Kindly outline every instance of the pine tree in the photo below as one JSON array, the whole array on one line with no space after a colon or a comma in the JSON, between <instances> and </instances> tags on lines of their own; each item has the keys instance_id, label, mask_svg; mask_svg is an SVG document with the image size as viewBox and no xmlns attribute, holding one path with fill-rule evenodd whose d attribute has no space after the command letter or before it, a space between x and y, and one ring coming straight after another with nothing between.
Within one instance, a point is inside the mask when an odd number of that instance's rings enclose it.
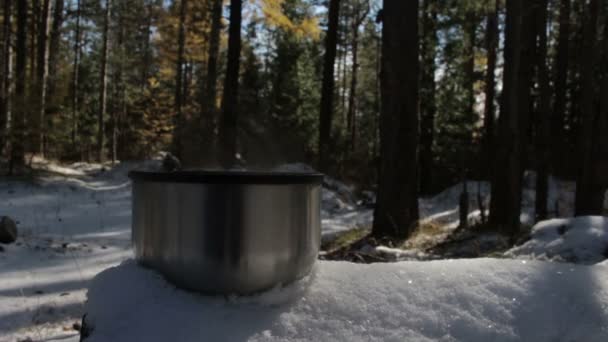
<instances>
[{"instance_id":1,"label":"pine tree","mask_svg":"<svg viewBox=\"0 0 608 342\"><path fill-rule=\"evenodd\" d=\"M513 236L519 232L521 205L523 169L523 160L526 144L526 138L528 126L528 114L530 103L532 60L536 38L534 27L533 4L520 0L507 0L506 7L505 57L503 77L503 96L500 115L498 122L498 137L495 148L496 156L493 173L489 223L494 226Z\"/></svg>"},{"instance_id":2,"label":"pine tree","mask_svg":"<svg viewBox=\"0 0 608 342\"><path fill-rule=\"evenodd\" d=\"M535 213L536 221L545 220L547 217L548 184L550 161L550 98L549 79L547 63L547 14L548 0L536 0L537 12L537 26L538 38L536 56L536 64L538 81L539 95L536 116L536 139L537 165Z\"/></svg>"},{"instance_id":3,"label":"pine tree","mask_svg":"<svg viewBox=\"0 0 608 342\"><path fill-rule=\"evenodd\" d=\"M107 93L108 77L107 75L108 59L110 44L110 34L109 29L111 17L111 12L112 0L105 0L105 12L103 24L102 43L100 74L99 100L98 123L97 149L98 155L98 160L102 163L105 159L105 120L107 109Z\"/></svg>"},{"instance_id":4,"label":"pine tree","mask_svg":"<svg viewBox=\"0 0 608 342\"><path fill-rule=\"evenodd\" d=\"M6 145L8 141L8 137L11 119L11 108L12 54L12 0L5 0L3 8L2 46L0 65L3 74L0 80L0 157L4 156Z\"/></svg>"},{"instance_id":5,"label":"pine tree","mask_svg":"<svg viewBox=\"0 0 608 342\"><path fill-rule=\"evenodd\" d=\"M238 100L241 38L242 0L231 0L230 5L230 17L229 32L228 49L226 73L222 102L222 115L220 119L220 133L219 137L220 149L220 163L223 167L228 168L235 166L237 151Z\"/></svg>"},{"instance_id":6,"label":"pine tree","mask_svg":"<svg viewBox=\"0 0 608 342\"><path fill-rule=\"evenodd\" d=\"M319 119L319 142L318 146L319 154L319 169L324 172L329 172L329 162L332 148L331 147L331 133L333 118L334 107L333 103L334 91L334 67L336 55L336 51L338 31L338 25L340 5L340 0L329 0L328 24L328 28L325 39L325 50L323 76L321 95L321 105Z\"/></svg>"},{"instance_id":7,"label":"pine tree","mask_svg":"<svg viewBox=\"0 0 608 342\"><path fill-rule=\"evenodd\" d=\"M26 91L25 86L27 58L27 34L28 12L28 0L21 0L17 2L17 28L16 37L15 60L15 113L12 127L11 128L11 153L9 169L9 173L12 173L14 169L18 169L25 164L25 143L26 117L27 113L26 106Z\"/></svg>"},{"instance_id":8,"label":"pine tree","mask_svg":"<svg viewBox=\"0 0 608 342\"><path fill-rule=\"evenodd\" d=\"M418 29L418 1L384 0L384 7L382 13L383 28L382 45L382 70L381 75L382 105L380 129L381 148L381 162L377 197L372 234L376 236L408 237L417 225L418 215L418 172L417 168L419 136L418 87L419 50Z\"/></svg>"},{"instance_id":9,"label":"pine tree","mask_svg":"<svg viewBox=\"0 0 608 342\"><path fill-rule=\"evenodd\" d=\"M597 29L598 25L598 14L601 0L590 0L585 12L583 52L582 51L581 100L582 120L579 130L578 152L579 156L579 168L577 176L577 182L575 202L575 216L590 215L601 215L603 211L604 188L594 171L594 167L599 157L593 154L595 137L594 128L599 120L597 109L595 105L596 99L595 67L598 61Z\"/></svg>"}]
</instances>

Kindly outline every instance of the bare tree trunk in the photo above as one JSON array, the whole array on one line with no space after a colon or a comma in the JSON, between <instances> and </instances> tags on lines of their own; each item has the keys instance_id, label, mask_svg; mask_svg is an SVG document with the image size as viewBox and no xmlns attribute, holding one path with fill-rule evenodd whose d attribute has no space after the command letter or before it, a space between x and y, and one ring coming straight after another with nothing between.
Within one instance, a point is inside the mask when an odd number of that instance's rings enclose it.
<instances>
[{"instance_id":1,"label":"bare tree trunk","mask_svg":"<svg viewBox=\"0 0 608 342\"><path fill-rule=\"evenodd\" d=\"M348 125L350 132L351 151L355 151L357 130L356 119L357 108L356 104L357 88L358 83L357 78L359 66L358 61L358 51L359 29L369 13L370 9L369 3L367 3L367 7L361 11L360 4L357 2L352 25L352 59L351 80L348 107Z\"/></svg>"},{"instance_id":2,"label":"bare tree trunk","mask_svg":"<svg viewBox=\"0 0 608 342\"><path fill-rule=\"evenodd\" d=\"M29 45L30 43L29 52L29 83L32 88L37 85L37 68L36 64L37 60L37 39L36 35L40 28L38 26L40 22L40 0L31 0L31 17L29 21L29 34L30 38ZM29 89L30 93L33 91Z\"/></svg>"},{"instance_id":3,"label":"bare tree trunk","mask_svg":"<svg viewBox=\"0 0 608 342\"><path fill-rule=\"evenodd\" d=\"M558 40L556 50L555 64L553 69L554 77L554 92L551 125L551 143L553 147L552 164L552 169L554 174L558 174L563 171L563 162L566 145L564 141L566 137L565 130L566 120L566 114L567 84L569 64L570 38L570 28L571 0L560 0L559 27Z\"/></svg>"},{"instance_id":4,"label":"bare tree trunk","mask_svg":"<svg viewBox=\"0 0 608 342\"><path fill-rule=\"evenodd\" d=\"M428 194L432 191L433 179L433 152L434 132L436 108L435 90L436 86L435 79L436 66L435 59L438 42L437 31L437 1L431 0L424 0L422 13L421 52L420 98L421 131L420 134L420 180L421 184L420 188L422 194Z\"/></svg>"},{"instance_id":5,"label":"bare tree trunk","mask_svg":"<svg viewBox=\"0 0 608 342\"><path fill-rule=\"evenodd\" d=\"M12 173L14 168L18 168L24 165L25 161L25 128L26 130L25 89L26 68L27 60L27 31L28 9L28 4L27 0L21 0L17 2L17 21L15 69L15 112L14 123L11 134L11 155L9 169L9 173Z\"/></svg>"},{"instance_id":6,"label":"bare tree trunk","mask_svg":"<svg viewBox=\"0 0 608 342\"><path fill-rule=\"evenodd\" d=\"M582 121L579 129L578 152L580 160L577 181L575 204L575 216L592 215L601 215L603 210L603 201L604 191L593 171L596 160L601 157L593 155L594 127L599 119L595 104L595 68L598 62L597 53L597 36L598 12L600 8L600 0L590 0L585 12L584 31L584 45L582 53L581 88L581 101Z\"/></svg>"},{"instance_id":7,"label":"bare tree trunk","mask_svg":"<svg viewBox=\"0 0 608 342\"><path fill-rule=\"evenodd\" d=\"M126 86L124 74L124 63L121 59L118 63L114 81L115 85L115 93L116 103L120 104L120 109L115 105L111 112L111 157L112 165L115 165L118 159L118 151L119 117L125 108L126 96ZM123 56L126 54L124 43L125 35L125 17L122 12L119 12L118 23L118 35L115 49Z\"/></svg>"},{"instance_id":8,"label":"bare tree trunk","mask_svg":"<svg viewBox=\"0 0 608 342\"><path fill-rule=\"evenodd\" d=\"M473 123L476 120L475 113L475 48L477 19L476 14L473 9L468 9L465 16L465 23L461 26L463 26L465 45L464 53L465 53L464 69L464 73L466 80L466 99L467 106L466 110Z\"/></svg>"},{"instance_id":9,"label":"bare tree trunk","mask_svg":"<svg viewBox=\"0 0 608 342\"><path fill-rule=\"evenodd\" d=\"M183 88L184 66L185 40L185 21L188 4L188 0L181 0L179 10L178 39L178 45L177 60L175 72L175 94L174 98L175 114L174 121L173 144L173 153L180 159L184 156L182 155L183 151L183 127L184 123L183 112Z\"/></svg>"},{"instance_id":10,"label":"bare tree trunk","mask_svg":"<svg viewBox=\"0 0 608 342\"><path fill-rule=\"evenodd\" d=\"M42 0L42 10L40 18L38 37L38 57L37 68L38 109L38 136L37 138L38 152L43 158L45 154L46 117L46 105L49 57L49 43L51 8L50 0Z\"/></svg>"},{"instance_id":11,"label":"bare tree trunk","mask_svg":"<svg viewBox=\"0 0 608 342\"><path fill-rule=\"evenodd\" d=\"M550 159L550 96L549 81L547 63L547 12L548 0L536 0L538 8L537 25L538 38L537 57L537 64L539 95L537 111L536 137L537 161L536 193L535 208L535 215L536 221L546 220L547 216L548 183Z\"/></svg>"},{"instance_id":12,"label":"bare tree trunk","mask_svg":"<svg viewBox=\"0 0 608 342\"><path fill-rule=\"evenodd\" d=\"M492 189L489 221L491 225L502 230L513 236L519 231L520 219L523 170L523 153L526 143L530 91L531 71L531 55L534 49L535 38L532 5L524 0L507 0L507 9L503 90L503 97L498 124L498 136L495 153L496 157L494 167L492 182Z\"/></svg>"},{"instance_id":13,"label":"bare tree trunk","mask_svg":"<svg viewBox=\"0 0 608 342\"><path fill-rule=\"evenodd\" d=\"M482 158L480 158L480 173L489 176L492 174L491 167L491 161L493 153L493 149L495 134L495 107L494 103L496 94L496 85L495 74L497 55L497 51L499 36L498 18L500 7L500 0L489 0L488 5L494 4L494 10L488 16L486 24L486 34L487 68L485 78L484 127L482 140Z\"/></svg>"},{"instance_id":14,"label":"bare tree trunk","mask_svg":"<svg viewBox=\"0 0 608 342\"><path fill-rule=\"evenodd\" d=\"M112 0L106 0L105 5L105 16L103 30L103 39L101 63L100 85L100 98L99 102L100 107L98 115L98 160L102 163L105 159L105 120L107 109L107 86L108 80L107 73L107 69L109 50L110 39L109 38L109 28L111 16L111 12Z\"/></svg>"},{"instance_id":15,"label":"bare tree trunk","mask_svg":"<svg viewBox=\"0 0 608 342\"><path fill-rule=\"evenodd\" d=\"M215 134L218 119L216 102L217 96L217 82L218 74L217 70L220 41L220 35L222 28L222 14L223 4L222 0L213 0L211 11L211 30L209 40L207 68L205 87L203 93L204 94L201 105L202 110L201 117L201 123L204 135L205 151L215 154L216 150L215 145L216 141Z\"/></svg>"},{"instance_id":16,"label":"bare tree trunk","mask_svg":"<svg viewBox=\"0 0 608 342\"><path fill-rule=\"evenodd\" d=\"M340 4L340 0L330 0L329 4L328 21L329 19L328 30L325 39L325 50L323 76L321 95L320 113L319 120L319 169L324 172L328 172L329 166L330 155L332 151L331 144L331 132L334 108L333 102L334 96L334 68L336 52Z\"/></svg>"},{"instance_id":17,"label":"bare tree trunk","mask_svg":"<svg viewBox=\"0 0 608 342\"><path fill-rule=\"evenodd\" d=\"M419 132L418 93L419 46L418 31L418 1L384 0L383 16L382 63L381 81L382 85L381 140L381 161L378 191L372 234L376 236L408 237L417 225L418 217L418 154Z\"/></svg>"},{"instance_id":18,"label":"bare tree trunk","mask_svg":"<svg viewBox=\"0 0 608 342\"><path fill-rule=\"evenodd\" d=\"M152 34L153 6L153 2L148 2L146 7L147 17L146 23L143 29L143 36L145 37L143 41L143 63L141 73L140 87L143 92L148 86L148 81L150 70L149 66L151 62L151 55L150 42Z\"/></svg>"},{"instance_id":19,"label":"bare tree trunk","mask_svg":"<svg viewBox=\"0 0 608 342\"><path fill-rule=\"evenodd\" d=\"M340 107L340 111L342 114L344 123L347 123L347 93L348 89L347 84L347 71L348 47L348 33L349 21L350 17L347 15L343 15L344 18L343 23L345 29L342 33L342 56L342 65L343 65L341 77L340 97L339 98L341 106ZM342 1L341 4L345 4Z\"/></svg>"},{"instance_id":20,"label":"bare tree trunk","mask_svg":"<svg viewBox=\"0 0 608 342\"><path fill-rule=\"evenodd\" d=\"M74 37L74 56L72 76L72 95L71 93L72 118L71 141L74 151L78 151L77 144L78 124L79 116L78 114L79 110L78 96L79 98L79 74L80 62L81 48L80 44L81 38L81 0L76 0L76 19Z\"/></svg>"},{"instance_id":21,"label":"bare tree trunk","mask_svg":"<svg viewBox=\"0 0 608 342\"><path fill-rule=\"evenodd\" d=\"M54 99L56 92L58 77L57 73L58 71L58 55L60 46L61 34L61 29L64 19L64 7L65 3L64 0L55 0L55 3L53 11L53 19L50 33L49 54L49 63L48 92L48 96L51 101ZM50 126L48 130L53 130Z\"/></svg>"},{"instance_id":22,"label":"bare tree trunk","mask_svg":"<svg viewBox=\"0 0 608 342\"><path fill-rule=\"evenodd\" d=\"M0 156L4 155L9 136L11 117L11 92L12 70L12 12L12 0L5 0L3 10L3 32L2 55L1 66L3 75L0 82Z\"/></svg>"},{"instance_id":23,"label":"bare tree trunk","mask_svg":"<svg viewBox=\"0 0 608 342\"><path fill-rule=\"evenodd\" d=\"M226 74L222 102L222 116L220 122L220 134L219 138L220 146L220 163L224 168L229 168L235 165L236 159L237 148L238 106L239 75L240 63L241 37L242 5L242 0L230 0L230 18L229 31L228 50Z\"/></svg>"}]
</instances>

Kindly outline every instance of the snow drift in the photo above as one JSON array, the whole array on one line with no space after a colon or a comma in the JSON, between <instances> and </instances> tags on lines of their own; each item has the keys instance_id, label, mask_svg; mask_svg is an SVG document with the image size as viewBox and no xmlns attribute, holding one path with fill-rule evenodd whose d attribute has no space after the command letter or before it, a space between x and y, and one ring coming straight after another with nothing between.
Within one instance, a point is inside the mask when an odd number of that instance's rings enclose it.
<instances>
[{"instance_id":1,"label":"snow drift","mask_svg":"<svg viewBox=\"0 0 608 342\"><path fill-rule=\"evenodd\" d=\"M93 282L88 293L87 321L93 330L87 341L394 341L604 341L608 340L608 265L584 266L520 260L476 259L365 265L342 262L319 262L313 275L290 286L253 297L237 298L209 297L176 289L153 271L144 269L129 261L100 273Z\"/></svg>"},{"instance_id":2,"label":"snow drift","mask_svg":"<svg viewBox=\"0 0 608 342\"><path fill-rule=\"evenodd\" d=\"M608 258L608 217L587 216L567 219L553 219L540 222L533 227L530 240L520 246L515 247L505 253L506 257L515 257L533 259L539 259L586 264L593 264Z\"/></svg>"}]
</instances>

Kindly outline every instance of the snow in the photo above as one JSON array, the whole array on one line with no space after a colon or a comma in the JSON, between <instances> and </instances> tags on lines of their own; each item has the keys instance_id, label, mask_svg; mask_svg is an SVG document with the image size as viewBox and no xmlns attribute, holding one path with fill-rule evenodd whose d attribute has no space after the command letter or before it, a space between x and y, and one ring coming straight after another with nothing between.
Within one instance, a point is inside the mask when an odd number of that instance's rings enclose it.
<instances>
[{"instance_id":1,"label":"snow","mask_svg":"<svg viewBox=\"0 0 608 342\"><path fill-rule=\"evenodd\" d=\"M0 341L59 339L63 341L78 341L77 332L70 328L84 313L88 287L124 286L134 298L141 298L136 292L155 275L128 262L108 271L91 283L93 278L105 269L118 265L134 256L130 246L131 186L126 173L132 169L157 169L161 163L161 157L154 160L141 162L123 162L115 166L81 163L62 165L35 158L32 165L44 174L34 181L0 181L0 215L7 215L17 220L20 234L17 244L4 245L0 255ZM261 339L268 334L272 336L304 336L307 328L319 330L321 340L332 335L331 329L346 328L349 320L381 339L424 339L439 336L418 329L437 321L432 315L447 315L440 310L449 288L461 290L457 285L467 279L453 278L457 273L446 273L446 278L438 278L430 272L441 264L404 263L372 266L320 262L316 276L294 287L308 288L302 296L316 305L307 307L302 304L267 303L291 296L294 286L262 298L232 300L226 303L221 299L206 298L175 290L159 279L152 283L176 294L182 300L195 298L193 306L176 307L172 310L195 310L201 314L195 317L209 317L208 331L220 331L212 326L224 317L242 319L260 314L260 320L254 320L249 328L251 340ZM357 202L354 188L327 177L322 194L322 219L324 240L334 238L338 233L372 225L373 210ZM429 238L421 234L420 239L443 239L458 225L458 198L462 185L457 185L436 196L420 200L422 221L438 223L439 234ZM549 203L560 202L560 215L571 212L574 189L570 183L552 181ZM418 277L427 275L432 281L446 282L446 288L436 290L439 300L432 302L430 296L416 292L410 287L403 288L410 280L431 289L433 283ZM469 182L471 220L478 216L475 194L479 185L487 202L488 184ZM401 251L378 246L384 253L400 255L394 259L420 259L426 257L418 250ZM469 329L473 321L472 317L455 315L453 320L443 317L453 327L463 324ZM388 316L374 318L367 322L357 315L363 310ZM367 336L361 331L335 330L346 334L336 340L347 340L347 336ZM504 279L511 276L536 277L535 273L525 274L505 269ZM201 309L201 304L219 306L221 315L215 318L211 309ZM531 208L533 191L528 189L524 197L525 208ZM542 254L541 250L517 255L523 258L535 258ZM111 286L112 274L119 274L125 279ZM308 166L301 164L284 171L311 170ZM157 303L167 300L167 292L153 292L159 296ZM460 335L443 325L447 337ZM501 273L504 264L496 263L492 272ZM385 309L375 306L392 300L396 301ZM483 303L461 302L469 309ZM378 302L366 302L365 298L378 296ZM179 316L192 327L196 325L183 315ZM445 309L455 313L458 302ZM128 306L115 301L114 309ZM410 275L404 283L400 271ZM608 268L608 264L604 262L595 266ZM347 306L349 302L358 304L359 308ZM332 293L337 288L342 288L344 293ZM548 264L540 268L562 267ZM265 320L266 329L258 331L262 324ZM93 290L89 298L99 297ZM133 272L133 284L127 281ZM515 323L504 321L504 327ZM335 304L337 312L329 312ZM449 268L461 261L447 264ZM248 308L241 314L243 304ZM239 337L237 330L231 336ZM107 297L110 302L117 298Z\"/></svg>"},{"instance_id":2,"label":"snow","mask_svg":"<svg viewBox=\"0 0 608 342\"><path fill-rule=\"evenodd\" d=\"M87 321L94 329L87 342L108 341L374 341L608 341L608 269L605 265L591 266L560 264L539 261L484 259L473 259L364 265L344 262L319 262L313 274L295 284L253 297L209 297L176 289L153 271L142 268L130 261L100 273L90 286Z\"/></svg>"},{"instance_id":3,"label":"snow","mask_svg":"<svg viewBox=\"0 0 608 342\"><path fill-rule=\"evenodd\" d=\"M608 217L577 217L569 219L554 219L540 222L533 227L530 240L520 246L515 247L505 253L507 257L512 257L558 261L564 261L576 263L593 264L608 258Z\"/></svg>"}]
</instances>

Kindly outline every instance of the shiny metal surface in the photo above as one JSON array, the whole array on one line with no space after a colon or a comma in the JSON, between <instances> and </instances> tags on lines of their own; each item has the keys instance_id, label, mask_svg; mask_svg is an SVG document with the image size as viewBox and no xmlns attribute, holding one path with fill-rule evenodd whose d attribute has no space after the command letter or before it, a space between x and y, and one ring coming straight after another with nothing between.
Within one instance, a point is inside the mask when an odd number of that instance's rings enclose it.
<instances>
[{"instance_id":1,"label":"shiny metal surface","mask_svg":"<svg viewBox=\"0 0 608 342\"><path fill-rule=\"evenodd\" d=\"M309 273L317 257L320 245L320 182L302 182L298 184L287 184L283 181L278 184L254 184L255 177L235 185L226 180L220 184L194 182L158 181L133 176L133 197L132 238L137 260L144 265L158 270L177 286L206 293L227 294L250 294L299 279Z\"/></svg>"}]
</instances>

